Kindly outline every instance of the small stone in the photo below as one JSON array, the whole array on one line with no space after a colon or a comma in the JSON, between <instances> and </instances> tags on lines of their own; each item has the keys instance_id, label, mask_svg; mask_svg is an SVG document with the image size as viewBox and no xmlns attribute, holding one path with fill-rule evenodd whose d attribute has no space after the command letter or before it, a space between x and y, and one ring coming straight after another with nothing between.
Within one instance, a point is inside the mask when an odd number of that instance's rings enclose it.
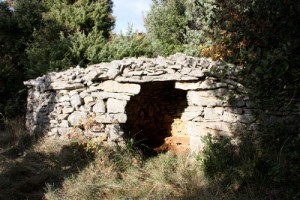
<instances>
[{"instance_id":1,"label":"small stone","mask_svg":"<svg viewBox=\"0 0 300 200\"><path fill-rule=\"evenodd\" d=\"M77 126L81 124L84 124L87 118L87 114L86 112L74 111L68 118L68 120L71 126Z\"/></svg>"},{"instance_id":2,"label":"small stone","mask_svg":"<svg viewBox=\"0 0 300 200\"><path fill-rule=\"evenodd\" d=\"M99 99L98 99L95 105L94 105L92 110L94 111L92 112L99 113L105 113L106 111L105 104L103 100Z\"/></svg>"},{"instance_id":3,"label":"small stone","mask_svg":"<svg viewBox=\"0 0 300 200\"><path fill-rule=\"evenodd\" d=\"M144 71L130 71L132 72L128 72L127 75L130 76L140 76L144 74Z\"/></svg>"},{"instance_id":4,"label":"small stone","mask_svg":"<svg viewBox=\"0 0 300 200\"><path fill-rule=\"evenodd\" d=\"M201 83L199 89L210 89L223 88L227 87L227 83L224 83L216 82L213 80L206 79L206 80Z\"/></svg>"},{"instance_id":5,"label":"small stone","mask_svg":"<svg viewBox=\"0 0 300 200\"><path fill-rule=\"evenodd\" d=\"M68 119L66 118L70 115L68 114L59 114L57 117L57 119L62 120Z\"/></svg>"},{"instance_id":6,"label":"small stone","mask_svg":"<svg viewBox=\"0 0 300 200\"><path fill-rule=\"evenodd\" d=\"M72 96L79 93L75 90L73 90L69 92L69 96Z\"/></svg>"},{"instance_id":7,"label":"small stone","mask_svg":"<svg viewBox=\"0 0 300 200\"><path fill-rule=\"evenodd\" d=\"M182 65L172 65L168 66L168 68L175 69L180 70L178 69L182 69Z\"/></svg>"},{"instance_id":8,"label":"small stone","mask_svg":"<svg viewBox=\"0 0 300 200\"><path fill-rule=\"evenodd\" d=\"M126 123L127 119L127 115L122 113L117 113L119 114L106 114L98 115L95 117L95 121L99 123L106 123L104 124L110 123L108 124L115 123Z\"/></svg>"},{"instance_id":9,"label":"small stone","mask_svg":"<svg viewBox=\"0 0 300 200\"><path fill-rule=\"evenodd\" d=\"M97 76L98 74L96 69L93 69L89 72L88 73L84 78L86 81L90 81L94 80Z\"/></svg>"},{"instance_id":10,"label":"small stone","mask_svg":"<svg viewBox=\"0 0 300 200\"><path fill-rule=\"evenodd\" d=\"M61 124L60 122L60 127L67 128L69 127L69 124L67 120L62 120Z\"/></svg>"},{"instance_id":11,"label":"small stone","mask_svg":"<svg viewBox=\"0 0 300 200\"><path fill-rule=\"evenodd\" d=\"M120 69L120 63L117 62L119 61L114 61L112 62L111 62L109 67L108 68L108 72L105 74L107 75L109 79L115 79L118 74L119 76L120 72L119 67Z\"/></svg>"},{"instance_id":12,"label":"small stone","mask_svg":"<svg viewBox=\"0 0 300 200\"><path fill-rule=\"evenodd\" d=\"M92 96L87 96L85 97L84 98L84 102L85 104L89 104L90 102L94 102L94 100Z\"/></svg>"},{"instance_id":13,"label":"small stone","mask_svg":"<svg viewBox=\"0 0 300 200\"><path fill-rule=\"evenodd\" d=\"M180 73L185 75L189 75L192 70L190 68L184 67L180 72Z\"/></svg>"},{"instance_id":14,"label":"small stone","mask_svg":"<svg viewBox=\"0 0 300 200\"><path fill-rule=\"evenodd\" d=\"M73 94L75 95L71 96L70 100L71 104L73 107L77 107L81 105L82 103L82 101L79 95L77 94Z\"/></svg>"},{"instance_id":15,"label":"small stone","mask_svg":"<svg viewBox=\"0 0 300 200\"><path fill-rule=\"evenodd\" d=\"M201 69L196 69L192 70L189 74L190 76L194 76L199 78L204 77L204 74Z\"/></svg>"},{"instance_id":16,"label":"small stone","mask_svg":"<svg viewBox=\"0 0 300 200\"><path fill-rule=\"evenodd\" d=\"M85 97L89 95L87 92L82 92L78 95L80 95L80 97L84 99Z\"/></svg>"},{"instance_id":17,"label":"small stone","mask_svg":"<svg viewBox=\"0 0 300 200\"><path fill-rule=\"evenodd\" d=\"M110 141L116 141L121 137L125 134L124 133L119 124L114 124L109 126L108 137Z\"/></svg>"},{"instance_id":18,"label":"small stone","mask_svg":"<svg viewBox=\"0 0 300 200\"><path fill-rule=\"evenodd\" d=\"M149 76L158 76L166 73L163 71L155 71L157 72L153 72L146 74Z\"/></svg>"},{"instance_id":19,"label":"small stone","mask_svg":"<svg viewBox=\"0 0 300 200\"><path fill-rule=\"evenodd\" d=\"M64 107L62 111L64 115L65 114L68 114L73 112L74 111L74 107Z\"/></svg>"},{"instance_id":20,"label":"small stone","mask_svg":"<svg viewBox=\"0 0 300 200\"><path fill-rule=\"evenodd\" d=\"M70 97L68 96L62 96L58 98L58 102L66 102L70 101Z\"/></svg>"}]
</instances>

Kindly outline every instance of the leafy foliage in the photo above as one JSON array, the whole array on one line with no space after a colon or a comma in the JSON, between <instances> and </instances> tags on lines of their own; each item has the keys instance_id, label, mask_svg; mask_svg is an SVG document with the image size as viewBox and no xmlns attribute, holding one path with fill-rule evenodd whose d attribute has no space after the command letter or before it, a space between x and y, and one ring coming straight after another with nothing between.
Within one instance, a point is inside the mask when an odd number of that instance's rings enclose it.
<instances>
[{"instance_id":1,"label":"leafy foliage","mask_svg":"<svg viewBox=\"0 0 300 200\"><path fill-rule=\"evenodd\" d=\"M104 62L120 59L127 57L133 57L146 56L153 57L153 46L149 38L143 33L133 32L129 26L128 29L128 33L124 34L116 35L112 36L109 42L105 43L102 47L97 49L95 48L88 48L87 53L88 58L92 63L96 63L101 61Z\"/></svg>"},{"instance_id":2,"label":"leafy foliage","mask_svg":"<svg viewBox=\"0 0 300 200\"><path fill-rule=\"evenodd\" d=\"M52 0L50 1L45 1L45 6L47 6L47 11L43 14L44 24L42 28L35 31L34 34L34 41L32 42L27 50L28 60L28 70L29 74L37 75L49 71L55 71L64 69L73 65L78 65L83 66L90 62L90 52L92 51L99 52L110 37L111 31L114 25L114 19L111 14L112 10L112 1L108 0L90 1L92 0L68 1L62 1Z\"/></svg>"},{"instance_id":3,"label":"leafy foliage","mask_svg":"<svg viewBox=\"0 0 300 200\"><path fill-rule=\"evenodd\" d=\"M272 109L277 109L284 106L285 107L292 106L299 95L300 75L299 58L299 20L300 5L297 1L257 0L248 0L244 1L236 0L231 0L227 1L221 0L188 1L176 0L153 1L151 9L146 19L146 25L154 46L158 54L168 55L178 51L185 52L191 55L198 55L222 60L242 66L241 80L247 87L251 89L251 96L259 105L272 107Z\"/></svg>"},{"instance_id":4,"label":"leafy foliage","mask_svg":"<svg viewBox=\"0 0 300 200\"><path fill-rule=\"evenodd\" d=\"M31 34L35 28L39 27L40 23L40 17L39 12L42 8L38 1L34 0L27 1L19 0L16 5L29 7L35 9L31 12L26 12L21 7L15 7L14 11L10 8L6 2L0 2L0 78L0 93L1 97L0 104L0 113L2 113L6 116L12 116L24 112L24 107L23 107L25 92L22 82L24 78L23 75L25 69L24 62L25 58L24 52L28 44L32 38Z\"/></svg>"},{"instance_id":5,"label":"leafy foliage","mask_svg":"<svg viewBox=\"0 0 300 200\"><path fill-rule=\"evenodd\" d=\"M262 129L259 135L252 132L244 131L245 128L237 129L234 137L230 138L217 138L210 135L204 138L205 146L201 160L205 173L213 183L218 183L224 188L229 191L238 191L247 188L253 191L252 195L259 199L295 199L299 198L299 188L298 183L299 177L297 173L299 170L299 153L297 150L300 146L300 141L296 130L292 131L288 129L285 125L279 124L274 127L267 123Z\"/></svg>"},{"instance_id":6,"label":"leafy foliage","mask_svg":"<svg viewBox=\"0 0 300 200\"><path fill-rule=\"evenodd\" d=\"M146 26L149 34L152 40L154 46L158 53L164 55L169 55L183 50L182 44L186 43L185 42L185 38L187 21L185 14L186 7L183 0L158 0L153 2L151 9L146 19Z\"/></svg>"},{"instance_id":7,"label":"leafy foliage","mask_svg":"<svg viewBox=\"0 0 300 200\"><path fill-rule=\"evenodd\" d=\"M215 8L209 23L212 29L206 33L210 37L211 45L208 50L210 56L212 54L220 55L216 57L227 61L236 64L243 66L241 78L251 91L251 95L256 102L264 107L269 106L275 108L292 105L297 97L299 97L300 74L299 67L299 29L299 17L300 5L295 1L252 1L254 0L241 1L235 0L227 1L218 0L213 4ZM200 53L205 55L205 50Z\"/></svg>"}]
</instances>

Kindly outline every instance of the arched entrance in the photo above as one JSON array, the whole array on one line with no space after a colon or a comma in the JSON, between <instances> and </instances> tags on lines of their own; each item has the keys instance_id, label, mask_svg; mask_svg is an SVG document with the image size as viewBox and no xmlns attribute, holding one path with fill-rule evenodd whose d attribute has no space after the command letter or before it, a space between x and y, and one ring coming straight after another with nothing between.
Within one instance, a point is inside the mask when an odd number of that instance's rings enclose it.
<instances>
[{"instance_id":1,"label":"arched entrance","mask_svg":"<svg viewBox=\"0 0 300 200\"><path fill-rule=\"evenodd\" d=\"M184 151L189 148L188 141L188 136L186 132L185 124L181 119L181 115L186 107L188 106L186 98L187 91L175 89L175 82L149 82L141 85L141 92L137 95L131 98L126 107L127 121L124 126L125 136L130 138L134 138L138 145L147 152L162 152L170 150L177 151Z\"/></svg>"}]
</instances>

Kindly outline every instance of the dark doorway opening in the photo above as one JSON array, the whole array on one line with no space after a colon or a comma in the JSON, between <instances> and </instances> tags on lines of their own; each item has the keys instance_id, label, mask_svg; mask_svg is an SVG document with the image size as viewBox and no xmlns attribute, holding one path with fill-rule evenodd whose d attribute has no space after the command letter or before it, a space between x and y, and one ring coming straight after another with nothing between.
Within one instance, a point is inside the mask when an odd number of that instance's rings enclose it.
<instances>
[{"instance_id":1,"label":"dark doorway opening","mask_svg":"<svg viewBox=\"0 0 300 200\"><path fill-rule=\"evenodd\" d=\"M181 120L181 116L187 106L188 106L186 97L187 93L186 91L175 89L175 82L152 82L148 83L141 84L141 92L137 95L132 97L126 107L127 121L123 128L125 132L125 137L134 139L137 145L146 153L153 153L164 152L172 149L171 144L175 142L177 146L181 146L185 148L189 148L187 135L184 122Z\"/></svg>"}]
</instances>

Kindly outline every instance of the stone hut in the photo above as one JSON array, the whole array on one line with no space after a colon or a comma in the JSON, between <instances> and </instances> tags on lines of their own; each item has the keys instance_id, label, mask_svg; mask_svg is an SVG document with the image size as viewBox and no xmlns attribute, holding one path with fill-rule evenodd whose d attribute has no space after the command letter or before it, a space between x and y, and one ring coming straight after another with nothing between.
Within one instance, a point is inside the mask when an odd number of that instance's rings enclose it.
<instances>
[{"instance_id":1,"label":"stone hut","mask_svg":"<svg viewBox=\"0 0 300 200\"><path fill-rule=\"evenodd\" d=\"M247 124L247 127L252 128L254 124L258 123L251 113L252 108L243 86L235 78L238 68L226 63L205 58L196 58L187 56L183 54L176 54L166 58L162 57L152 58L131 58L93 65L83 68L76 67L62 72L53 72L33 80L27 81L23 83L29 87L26 123L28 129L33 133L43 133L51 137L66 138L75 132L90 138L102 144L111 146L124 145L124 140L133 138L152 148L162 150L186 150L199 151L202 146L201 137L209 133L214 135L229 136L233 133L231 127L241 124ZM293 113L299 116L299 111Z\"/></svg>"}]
</instances>

